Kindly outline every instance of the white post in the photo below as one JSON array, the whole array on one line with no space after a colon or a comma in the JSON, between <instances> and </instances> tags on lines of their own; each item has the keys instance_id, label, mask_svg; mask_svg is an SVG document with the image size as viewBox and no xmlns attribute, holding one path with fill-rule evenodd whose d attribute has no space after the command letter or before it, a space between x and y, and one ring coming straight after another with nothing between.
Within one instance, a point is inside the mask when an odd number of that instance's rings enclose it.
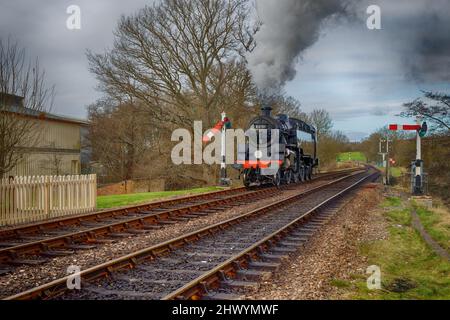
<instances>
[{"instance_id":1,"label":"white post","mask_svg":"<svg viewBox=\"0 0 450 320\"><path fill-rule=\"evenodd\" d=\"M421 160L421 138L419 134L419 131L417 131L416 136L417 137L416 142L416 150L417 148L416 154L416 158L417 160ZM421 120L417 119L417 122L420 126L420 121Z\"/></svg>"},{"instance_id":2,"label":"white post","mask_svg":"<svg viewBox=\"0 0 450 320\"><path fill-rule=\"evenodd\" d=\"M421 138L419 134L419 132L417 132L416 137L416 160L420 161L421 159ZM416 170L415 175L421 175L422 171L422 166L416 166Z\"/></svg>"},{"instance_id":3,"label":"white post","mask_svg":"<svg viewBox=\"0 0 450 320\"><path fill-rule=\"evenodd\" d=\"M222 111L221 118L222 122L223 126L222 125L221 140L221 154L220 175L220 179L219 184L222 186L229 186L229 182L227 178L226 167L226 124L225 126L226 113Z\"/></svg>"},{"instance_id":4,"label":"white post","mask_svg":"<svg viewBox=\"0 0 450 320\"><path fill-rule=\"evenodd\" d=\"M222 128L221 143L221 170L225 170L226 168L226 127L224 124ZM222 112L221 117L222 123L224 123L226 117L226 113L224 112ZM227 176L223 177L226 178L226 177Z\"/></svg>"},{"instance_id":5,"label":"white post","mask_svg":"<svg viewBox=\"0 0 450 320\"><path fill-rule=\"evenodd\" d=\"M418 130L416 134L416 162L415 171L413 175L414 183L413 181L414 188L413 193L420 194L424 193L423 192L423 178L424 180L423 171L423 165L421 153L421 138ZM416 121L419 126L421 126L422 117L417 117ZM420 180L420 185L419 183Z\"/></svg>"}]
</instances>

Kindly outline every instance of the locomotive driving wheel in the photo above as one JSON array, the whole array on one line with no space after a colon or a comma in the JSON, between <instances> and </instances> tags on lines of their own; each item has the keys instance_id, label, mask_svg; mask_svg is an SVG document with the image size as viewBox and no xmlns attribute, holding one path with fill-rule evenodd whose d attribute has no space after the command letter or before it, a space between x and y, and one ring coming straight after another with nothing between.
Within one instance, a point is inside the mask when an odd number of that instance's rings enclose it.
<instances>
[{"instance_id":1,"label":"locomotive driving wheel","mask_svg":"<svg viewBox=\"0 0 450 320\"><path fill-rule=\"evenodd\" d=\"M300 166L299 170L298 177L300 181L300 182L304 182L305 180L305 171L304 166Z\"/></svg>"},{"instance_id":2,"label":"locomotive driving wheel","mask_svg":"<svg viewBox=\"0 0 450 320\"><path fill-rule=\"evenodd\" d=\"M291 183L292 174L290 170L286 170L284 173L284 180L287 185Z\"/></svg>"},{"instance_id":3,"label":"locomotive driving wheel","mask_svg":"<svg viewBox=\"0 0 450 320\"><path fill-rule=\"evenodd\" d=\"M249 187L251 182L249 176L249 174L245 173L243 175L243 183L246 188L248 188Z\"/></svg>"},{"instance_id":4,"label":"locomotive driving wheel","mask_svg":"<svg viewBox=\"0 0 450 320\"><path fill-rule=\"evenodd\" d=\"M299 174L294 172L291 175L291 179L292 183L297 184L299 181Z\"/></svg>"},{"instance_id":5,"label":"locomotive driving wheel","mask_svg":"<svg viewBox=\"0 0 450 320\"><path fill-rule=\"evenodd\" d=\"M274 174L273 180L273 184L277 187L279 187L281 183L281 176L280 171L279 169L275 175Z\"/></svg>"},{"instance_id":6,"label":"locomotive driving wheel","mask_svg":"<svg viewBox=\"0 0 450 320\"><path fill-rule=\"evenodd\" d=\"M312 170L311 166L307 166L305 172L305 180L311 180L312 178Z\"/></svg>"}]
</instances>

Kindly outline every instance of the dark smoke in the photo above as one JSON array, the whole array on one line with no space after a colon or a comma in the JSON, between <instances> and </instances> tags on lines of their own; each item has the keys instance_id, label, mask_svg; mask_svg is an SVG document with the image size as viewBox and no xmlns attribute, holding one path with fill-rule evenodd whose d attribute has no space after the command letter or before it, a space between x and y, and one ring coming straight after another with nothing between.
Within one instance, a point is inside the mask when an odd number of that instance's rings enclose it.
<instances>
[{"instance_id":1,"label":"dark smoke","mask_svg":"<svg viewBox=\"0 0 450 320\"><path fill-rule=\"evenodd\" d=\"M249 68L259 89L264 92L269 92L279 89L288 81L293 79L296 74L295 65L302 52L316 42L320 34L321 27L325 21L332 17L344 14L346 1L340 0L256 0L258 15L262 25L255 38L257 46L253 52L248 55Z\"/></svg>"},{"instance_id":2,"label":"dark smoke","mask_svg":"<svg viewBox=\"0 0 450 320\"><path fill-rule=\"evenodd\" d=\"M295 66L302 53L317 41L325 24L327 28L331 19L334 23L338 17L359 16L358 21L354 21L353 27L358 28L367 33L368 41L380 39L385 42L386 58L392 58L392 54L397 55L407 78L423 83L444 82L450 81L450 0L365 0L361 1L347 0L256 0L257 13L262 25L255 37L257 45L254 51L247 56L249 68L256 84L261 92L270 95L279 91L286 83L294 78L296 74ZM379 5L381 9L382 30L370 31L366 29L367 7L372 4Z\"/></svg>"},{"instance_id":3,"label":"dark smoke","mask_svg":"<svg viewBox=\"0 0 450 320\"><path fill-rule=\"evenodd\" d=\"M385 37L387 44L386 50L394 50L400 57L405 75L410 79L424 83L430 83L450 80L450 0L398 0L394 1L388 0L375 1L382 9L382 33ZM365 4L374 3L374 1L365 1Z\"/></svg>"},{"instance_id":4,"label":"dark smoke","mask_svg":"<svg viewBox=\"0 0 450 320\"><path fill-rule=\"evenodd\" d=\"M415 25L416 35L413 39L410 52L405 52L405 56L404 61L407 68L407 74L416 80L422 82L445 81L450 81L450 1L436 1L443 3L439 8L429 7L419 19L411 23Z\"/></svg>"}]
</instances>

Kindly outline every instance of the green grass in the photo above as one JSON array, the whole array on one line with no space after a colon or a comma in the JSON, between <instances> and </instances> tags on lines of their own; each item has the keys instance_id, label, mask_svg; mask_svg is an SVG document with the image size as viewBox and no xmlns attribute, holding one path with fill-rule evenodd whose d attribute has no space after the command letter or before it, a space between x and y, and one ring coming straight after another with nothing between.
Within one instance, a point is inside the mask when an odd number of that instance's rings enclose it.
<instances>
[{"instance_id":1,"label":"green grass","mask_svg":"<svg viewBox=\"0 0 450 320\"><path fill-rule=\"evenodd\" d=\"M402 203L400 198L396 197L388 197L382 202L381 206L384 207L397 207L401 206Z\"/></svg>"},{"instance_id":2,"label":"green grass","mask_svg":"<svg viewBox=\"0 0 450 320\"><path fill-rule=\"evenodd\" d=\"M332 279L330 282L331 285L340 288L346 288L351 286L351 282L346 280L340 279Z\"/></svg>"},{"instance_id":3,"label":"green grass","mask_svg":"<svg viewBox=\"0 0 450 320\"><path fill-rule=\"evenodd\" d=\"M345 152L337 155L337 162L354 161L366 162L366 158L362 152Z\"/></svg>"},{"instance_id":4,"label":"green grass","mask_svg":"<svg viewBox=\"0 0 450 320\"><path fill-rule=\"evenodd\" d=\"M340 288L346 297L352 299L450 299L450 263L436 255L432 250L423 240L418 233L411 225L410 208L403 209L399 207L399 198L388 198L383 202L382 206L388 209L384 214L389 225L389 239L363 244L360 248L361 253L368 258L367 266L374 265L380 266L382 290L368 290L366 282L368 275L355 275L350 284L334 279L331 283ZM432 213L426 213L422 211L421 215L427 215L426 221L436 221ZM441 237L449 237L450 230L440 230L444 233Z\"/></svg>"},{"instance_id":5,"label":"green grass","mask_svg":"<svg viewBox=\"0 0 450 320\"><path fill-rule=\"evenodd\" d=\"M390 172L390 175L393 177L397 178L401 176L402 176L402 175L405 170L403 168L399 167L391 167L389 168Z\"/></svg>"},{"instance_id":6,"label":"green grass","mask_svg":"<svg viewBox=\"0 0 450 320\"><path fill-rule=\"evenodd\" d=\"M173 196L178 196L194 194L209 192L219 190L221 189L217 187L204 187L206 188L201 188L182 190L173 191L151 192L145 193L127 194L121 195L101 196L97 197L97 209L103 209L117 207L142 203L149 202Z\"/></svg>"},{"instance_id":7,"label":"green grass","mask_svg":"<svg viewBox=\"0 0 450 320\"><path fill-rule=\"evenodd\" d=\"M441 247L445 249L450 252L450 213L445 210L429 210L425 208L421 207L416 207L416 211L425 229L435 241L439 243Z\"/></svg>"}]
</instances>

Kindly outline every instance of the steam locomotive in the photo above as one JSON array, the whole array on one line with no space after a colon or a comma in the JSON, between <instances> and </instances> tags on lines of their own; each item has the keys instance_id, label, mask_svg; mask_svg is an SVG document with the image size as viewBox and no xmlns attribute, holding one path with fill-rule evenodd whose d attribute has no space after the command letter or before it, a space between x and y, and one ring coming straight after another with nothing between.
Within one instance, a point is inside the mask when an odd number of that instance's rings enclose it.
<instances>
[{"instance_id":1,"label":"steam locomotive","mask_svg":"<svg viewBox=\"0 0 450 320\"><path fill-rule=\"evenodd\" d=\"M239 170L239 176L243 178L243 182L246 187L270 184L277 186L284 184L296 183L301 181L310 180L312 176L314 167L318 166L316 129L312 126L299 119L291 118L284 114L280 114L274 117L271 114L272 109L269 104L264 104L261 110L261 115L254 118L250 121L246 132L247 136L245 143L238 145L237 163L234 167Z\"/></svg>"}]
</instances>

